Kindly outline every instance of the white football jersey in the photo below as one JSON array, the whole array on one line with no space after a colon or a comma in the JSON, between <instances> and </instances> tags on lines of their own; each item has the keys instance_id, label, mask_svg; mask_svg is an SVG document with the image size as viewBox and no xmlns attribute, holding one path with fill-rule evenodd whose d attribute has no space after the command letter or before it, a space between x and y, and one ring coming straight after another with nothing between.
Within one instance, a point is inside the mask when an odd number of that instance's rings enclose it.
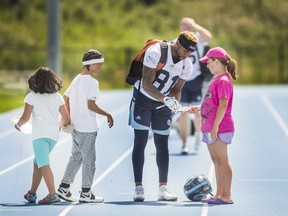
<instances>
[{"instance_id":1,"label":"white football jersey","mask_svg":"<svg viewBox=\"0 0 288 216\"><path fill-rule=\"evenodd\" d=\"M191 53L189 57L193 65L193 72L191 76L186 80L189 81L194 79L200 75L201 75L200 61L199 61L202 56L203 58L204 53L204 49L207 44L207 42L202 41L198 32L196 32L195 35L196 35L198 39L195 51Z\"/></svg>"},{"instance_id":2,"label":"white football jersey","mask_svg":"<svg viewBox=\"0 0 288 216\"><path fill-rule=\"evenodd\" d=\"M191 75L193 70L193 66L188 57L176 63L173 62L171 50L171 44L168 44L168 48L166 64L161 70L156 72L157 73L153 84L160 92L166 96L170 93L171 90L179 79L187 80ZM160 43L155 43L157 44L153 45L146 50L143 62L143 66L144 65L150 68L156 68L159 62L161 55L161 50ZM153 100L157 100L144 91L141 81L140 89L141 93ZM139 85L139 81L137 81L134 85L137 89Z\"/></svg>"}]
</instances>

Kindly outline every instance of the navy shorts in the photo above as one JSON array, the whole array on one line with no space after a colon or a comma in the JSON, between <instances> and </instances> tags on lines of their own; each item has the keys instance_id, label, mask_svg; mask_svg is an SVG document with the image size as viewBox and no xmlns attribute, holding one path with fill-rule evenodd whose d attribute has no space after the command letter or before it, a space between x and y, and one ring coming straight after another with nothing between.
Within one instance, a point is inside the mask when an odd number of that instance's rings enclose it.
<instances>
[{"instance_id":1,"label":"navy shorts","mask_svg":"<svg viewBox=\"0 0 288 216\"><path fill-rule=\"evenodd\" d=\"M202 85L203 81L201 76L199 76L194 79L186 82L182 89L181 94L181 104L185 106L193 105L197 105L201 103L202 97Z\"/></svg>"},{"instance_id":2,"label":"navy shorts","mask_svg":"<svg viewBox=\"0 0 288 216\"><path fill-rule=\"evenodd\" d=\"M153 133L163 135L169 135L172 118L172 113L170 109L161 102L153 100L147 97L140 92L140 94L137 89L134 89L133 96L130 106L129 120L129 124L133 128L139 130L149 130L151 126Z\"/></svg>"}]
</instances>

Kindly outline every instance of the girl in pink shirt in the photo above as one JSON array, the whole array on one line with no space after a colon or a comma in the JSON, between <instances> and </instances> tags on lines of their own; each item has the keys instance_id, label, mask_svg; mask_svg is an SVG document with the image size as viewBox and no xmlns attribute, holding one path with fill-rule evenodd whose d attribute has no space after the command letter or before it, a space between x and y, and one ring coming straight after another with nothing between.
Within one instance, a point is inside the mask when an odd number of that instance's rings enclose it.
<instances>
[{"instance_id":1,"label":"girl in pink shirt","mask_svg":"<svg viewBox=\"0 0 288 216\"><path fill-rule=\"evenodd\" d=\"M208 149L215 168L215 172L217 189L216 194L212 197L203 200L201 201L210 204L233 204L233 200L231 194L232 170L228 160L227 148L227 144L231 144L234 132L234 123L232 115L233 91L233 86L231 76L235 81L237 77L236 69L237 67L236 61L230 57L224 49L219 47L211 48L204 57L200 59L201 62L206 63L211 73L215 75L213 79L211 80L206 94L200 106L192 106L189 111L191 113L195 113L200 111L202 120L201 129L203 133L202 141L207 143Z\"/></svg>"}]
</instances>

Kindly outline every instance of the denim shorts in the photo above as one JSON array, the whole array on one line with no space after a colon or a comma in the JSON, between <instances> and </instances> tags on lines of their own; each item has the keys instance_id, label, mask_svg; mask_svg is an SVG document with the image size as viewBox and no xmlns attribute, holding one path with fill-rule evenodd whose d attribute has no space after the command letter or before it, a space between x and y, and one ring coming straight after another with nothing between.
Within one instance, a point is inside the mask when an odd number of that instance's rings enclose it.
<instances>
[{"instance_id":1,"label":"denim shorts","mask_svg":"<svg viewBox=\"0 0 288 216\"><path fill-rule=\"evenodd\" d=\"M50 161L49 156L50 152L52 151L56 144L56 141L53 140L48 138L40 138L33 141L32 140L35 157L34 160L34 164L36 164L38 168L40 168L46 165L50 165Z\"/></svg>"},{"instance_id":2,"label":"denim shorts","mask_svg":"<svg viewBox=\"0 0 288 216\"><path fill-rule=\"evenodd\" d=\"M217 134L218 139L219 139L223 142L227 144L231 144L232 143L232 139L234 134L234 132L229 132L225 133L221 133ZM202 141L207 144L212 144L216 142L216 141L210 138L210 132L203 132L203 134Z\"/></svg>"}]
</instances>

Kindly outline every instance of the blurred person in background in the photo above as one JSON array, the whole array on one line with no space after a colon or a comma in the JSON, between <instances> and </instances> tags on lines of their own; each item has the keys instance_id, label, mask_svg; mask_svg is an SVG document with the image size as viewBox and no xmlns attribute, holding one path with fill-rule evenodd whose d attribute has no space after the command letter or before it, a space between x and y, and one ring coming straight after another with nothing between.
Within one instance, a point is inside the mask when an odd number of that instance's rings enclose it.
<instances>
[{"instance_id":1,"label":"blurred person in background","mask_svg":"<svg viewBox=\"0 0 288 216\"><path fill-rule=\"evenodd\" d=\"M183 17L180 22L180 31L189 31L193 32L197 36L198 40L195 51L191 53L189 57L193 65L193 72L191 76L187 80L182 90L181 95L181 99L180 101L181 105L186 106L197 105L201 103L202 99L203 91L203 87L210 81L205 74L201 73L202 68L206 71L206 64L204 67L200 64L199 59L204 56L208 47L208 43L212 38L212 34L205 28L196 23L193 18L187 17ZM182 145L181 154L188 154L189 152L188 135L191 134L191 127L195 127L195 141L194 150L198 152L200 145L201 141L200 139L201 135L200 128L201 122L201 118L199 113L194 113L194 121L191 120L188 111L179 116L178 123L178 128L182 141ZM211 73L208 71L209 75Z\"/></svg>"}]
</instances>

